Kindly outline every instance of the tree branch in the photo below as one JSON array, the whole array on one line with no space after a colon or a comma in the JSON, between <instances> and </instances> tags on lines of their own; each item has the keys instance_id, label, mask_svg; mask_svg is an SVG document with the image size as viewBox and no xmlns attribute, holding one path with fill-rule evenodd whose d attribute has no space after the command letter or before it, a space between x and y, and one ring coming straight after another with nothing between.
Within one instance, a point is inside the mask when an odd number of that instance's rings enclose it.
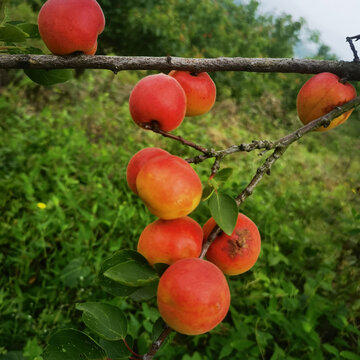
<instances>
[{"instance_id":1,"label":"tree branch","mask_svg":"<svg viewBox=\"0 0 360 360\"><path fill-rule=\"evenodd\" d=\"M256 149L274 149L273 152L257 170L255 174L249 183L235 199L238 207L252 194L254 189L266 174L270 175L270 171L273 165L285 152L290 145L312 131L322 126L329 126L332 120L344 113L360 105L360 95L345 104L336 108L327 114L315 120L280 139L274 142L266 141L254 141L248 144L235 145L227 149L213 152L215 155L206 157L206 153L192 159L194 163L200 162L210 157L215 157L219 160L219 156L224 156L228 154L240 151L252 151ZM144 360L148 360L152 359L168 335L172 330L166 326L163 332L152 346L148 353L141 358ZM218 225L215 225L204 244L200 256L203 259L212 242L223 232ZM199 159L199 161L194 161L194 159Z\"/></svg>"},{"instance_id":2,"label":"tree branch","mask_svg":"<svg viewBox=\"0 0 360 360\"><path fill-rule=\"evenodd\" d=\"M139 56L135 57L121 56L109 56L97 55L93 56L83 55L57 56L51 55L31 55L22 54L18 55L0 55L0 69L17 69L21 68L26 69L51 69L74 68L107 69L116 72L123 70L160 70L164 71L177 70L185 70L194 72L215 71L235 71L258 72L272 72L314 74L325 72L330 72L346 78L350 80L360 80L360 67L358 63L354 62L302 59L270 58L246 58L236 57L202 58L160 57L153 57Z\"/></svg>"}]
</instances>

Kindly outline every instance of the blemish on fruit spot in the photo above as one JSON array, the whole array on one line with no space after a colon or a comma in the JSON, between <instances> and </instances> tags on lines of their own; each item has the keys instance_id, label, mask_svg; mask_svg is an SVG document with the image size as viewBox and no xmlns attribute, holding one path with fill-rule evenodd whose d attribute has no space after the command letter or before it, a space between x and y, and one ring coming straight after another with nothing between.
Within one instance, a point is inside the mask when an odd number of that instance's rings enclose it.
<instances>
[{"instance_id":1,"label":"blemish on fruit spot","mask_svg":"<svg viewBox=\"0 0 360 360\"><path fill-rule=\"evenodd\" d=\"M248 247L247 240L249 239L250 235L250 231L247 229L239 229L237 230L236 230L234 235L227 241L228 245L227 251L229 255L230 258L233 259L238 255L241 253L242 249L246 248Z\"/></svg>"}]
</instances>

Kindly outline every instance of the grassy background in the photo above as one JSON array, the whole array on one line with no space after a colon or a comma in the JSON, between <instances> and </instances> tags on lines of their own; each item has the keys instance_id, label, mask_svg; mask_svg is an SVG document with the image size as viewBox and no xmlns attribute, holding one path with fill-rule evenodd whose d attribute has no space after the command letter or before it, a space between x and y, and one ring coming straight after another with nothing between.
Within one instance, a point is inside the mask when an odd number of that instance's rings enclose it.
<instances>
[{"instance_id":1,"label":"grassy background","mask_svg":"<svg viewBox=\"0 0 360 360\"><path fill-rule=\"evenodd\" d=\"M194 156L195 152L179 144L140 129L131 121L128 109L128 97L133 85L144 73L123 72L115 76L111 72L87 71L77 80L50 88L34 85L19 72L13 74L15 80L8 86L0 89L0 258L1 274L0 299L0 349L1 359L38 358L52 331L67 327L84 329L74 303L83 301L102 300L119 305L127 314L136 351L144 354L149 346L151 327L158 317L155 301L141 304L118 298L112 299L96 285L96 274L102 261L118 249L135 248L142 229L154 219L139 200L127 187L125 176L126 165L132 155L143 147L158 146L184 157ZM313 133L292 146L275 165L270 176L265 178L240 209L258 225L262 238L262 251L255 268L241 276L229 278L232 295L231 309L224 322L209 334L193 337L176 335L172 343L159 354L159 359L272 359L359 359L360 271L359 265L360 203L360 164L357 157L360 149L360 116L356 111L345 125L325 133ZM219 100L210 114L195 118L187 118L175 133L205 146L219 148L256 139L276 139L299 127L294 108L285 111L279 95L269 92L258 98L240 98L237 103L228 99ZM232 166L235 170L226 188L230 195L237 195L249 181L264 159L255 153L239 153L225 159L223 166ZM191 215L202 224L208 219L209 213L204 203ZM205 183L212 164L211 159L195 167Z\"/></svg>"}]
</instances>

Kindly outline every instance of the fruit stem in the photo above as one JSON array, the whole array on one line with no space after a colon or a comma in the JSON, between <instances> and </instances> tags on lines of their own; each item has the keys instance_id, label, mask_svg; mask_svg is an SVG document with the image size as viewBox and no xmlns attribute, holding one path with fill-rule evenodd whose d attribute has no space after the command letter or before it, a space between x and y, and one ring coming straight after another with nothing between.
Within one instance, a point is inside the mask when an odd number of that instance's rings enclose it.
<instances>
[{"instance_id":1,"label":"fruit stem","mask_svg":"<svg viewBox=\"0 0 360 360\"><path fill-rule=\"evenodd\" d=\"M135 356L136 356L136 359L140 359L143 357L132 350L132 349L127 343L125 338L121 339L123 340L125 346L129 351L129 352Z\"/></svg>"}]
</instances>

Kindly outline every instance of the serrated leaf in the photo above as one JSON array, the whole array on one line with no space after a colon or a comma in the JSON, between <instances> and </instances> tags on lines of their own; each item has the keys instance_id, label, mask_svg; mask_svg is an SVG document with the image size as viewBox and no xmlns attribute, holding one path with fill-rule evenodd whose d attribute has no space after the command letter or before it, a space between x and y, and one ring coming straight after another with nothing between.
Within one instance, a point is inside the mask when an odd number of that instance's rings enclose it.
<instances>
[{"instance_id":1,"label":"serrated leaf","mask_svg":"<svg viewBox=\"0 0 360 360\"><path fill-rule=\"evenodd\" d=\"M128 360L130 352L129 351L122 340L118 341L109 341L102 339L100 339L99 343L102 348L106 351L108 359L115 360ZM132 337L128 336L127 335L126 340L127 344L131 347L132 347L133 343Z\"/></svg>"},{"instance_id":2,"label":"serrated leaf","mask_svg":"<svg viewBox=\"0 0 360 360\"><path fill-rule=\"evenodd\" d=\"M24 42L28 37L29 39L29 35L18 27L14 25L7 23L7 24L0 26L0 41L7 42Z\"/></svg>"},{"instance_id":3,"label":"serrated leaf","mask_svg":"<svg viewBox=\"0 0 360 360\"><path fill-rule=\"evenodd\" d=\"M223 168L216 173L215 177L214 177L217 182L221 182L223 183L232 175L233 171L233 169L231 168Z\"/></svg>"},{"instance_id":4,"label":"serrated leaf","mask_svg":"<svg viewBox=\"0 0 360 360\"><path fill-rule=\"evenodd\" d=\"M121 310L116 306L104 303L90 302L77 304L76 307L78 310L83 311L82 319L87 327L103 338L110 341L116 341L125 338L127 331L127 321L125 316Z\"/></svg>"},{"instance_id":5,"label":"serrated leaf","mask_svg":"<svg viewBox=\"0 0 360 360\"><path fill-rule=\"evenodd\" d=\"M106 353L94 340L82 332L72 329L66 329L58 332L51 337L48 345L41 356L46 360L106 360Z\"/></svg>"},{"instance_id":6,"label":"serrated leaf","mask_svg":"<svg viewBox=\"0 0 360 360\"><path fill-rule=\"evenodd\" d=\"M235 227L238 215L238 209L235 201L233 198L226 194L215 192L213 196L209 199L209 207L211 215L214 219L217 224L226 234L231 235Z\"/></svg>"},{"instance_id":7,"label":"serrated leaf","mask_svg":"<svg viewBox=\"0 0 360 360\"><path fill-rule=\"evenodd\" d=\"M24 71L27 76L33 81L38 84L48 86L56 84L65 82L69 80L73 77L73 71L70 69L57 69L53 70L33 69L25 69Z\"/></svg>"},{"instance_id":8,"label":"serrated leaf","mask_svg":"<svg viewBox=\"0 0 360 360\"><path fill-rule=\"evenodd\" d=\"M150 283L158 278L156 271L149 265L135 260L129 260L119 264L107 270L104 275L112 280L120 283L127 286L143 286Z\"/></svg>"},{"instance_id":9,"label":"serrated leaf","mask_svg":"<svg viewBox=\"0 0 360 360\"><path fill-rule=\"evenodd\" d=\"M143 301L148 300L156 296L157 292L158 282L158 280L155 281L145 286L138 288L136 291L129 295L130 298L135 301Z\"/></svg>"},{"instance_id":10,"label":"serrated leaf","mask_svg":"<svg viewBox=\"0 0 360 360\"><path fill-rule=\"evenodd\" d=\"M210 186L211 185L206 185L203 190L202 196L202 200L205 201L209 199L213 194L215 190L214 187Z\"/></svg>"}]
</instances>

